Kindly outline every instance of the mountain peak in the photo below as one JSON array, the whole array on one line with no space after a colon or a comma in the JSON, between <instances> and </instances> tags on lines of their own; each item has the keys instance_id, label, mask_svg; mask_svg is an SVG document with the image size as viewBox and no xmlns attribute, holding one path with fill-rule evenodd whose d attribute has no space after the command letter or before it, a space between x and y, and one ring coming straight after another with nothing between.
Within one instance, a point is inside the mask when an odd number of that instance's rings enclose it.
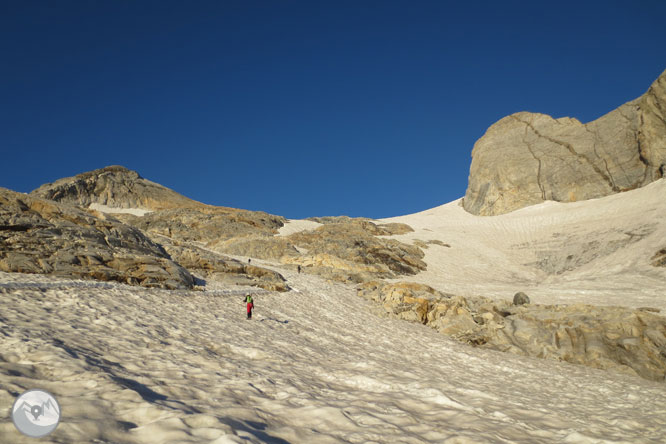
<instances>
[{"instance_id":1,"label":"mountain peak","mask_svg":"<svg viewBox=\"0 0 666 444\"><path fill-rule=\"evenodd\" d=\"M119 165L114 165L82 173L72 177L63 178L51 183L45 184L30 193L35 196L60 202L78 205L86 207L92 204L104 205L108 207L125 209L130 208L151 211L178 208L200 208L206 205L188 198L166 187L143 178L139 173Z\"/></svg>"}]
</instances>

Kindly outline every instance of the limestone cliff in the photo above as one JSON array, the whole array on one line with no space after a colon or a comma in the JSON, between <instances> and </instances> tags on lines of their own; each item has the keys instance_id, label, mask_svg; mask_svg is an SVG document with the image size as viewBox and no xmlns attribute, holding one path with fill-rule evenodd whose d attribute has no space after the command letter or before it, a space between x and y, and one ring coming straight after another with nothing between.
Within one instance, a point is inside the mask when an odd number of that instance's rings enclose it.
<instances>
[{"instance_id":1,"label":"limestone cliff","mask_svg":"<svg viewBox=\"0 0 666 444\"><path fill-rule=\"evenodd\" d=\"M600 197L637 188L663 177L666 167L666 70L641 97L625 104L587 125L573 118L553 118L544 114L521 112L505 117L490 127L482 138L478 140L473 148L468 187L462 204L468 212L478 215L498 215L548 200L569 202Z\"/></svg>"}]
</instances>

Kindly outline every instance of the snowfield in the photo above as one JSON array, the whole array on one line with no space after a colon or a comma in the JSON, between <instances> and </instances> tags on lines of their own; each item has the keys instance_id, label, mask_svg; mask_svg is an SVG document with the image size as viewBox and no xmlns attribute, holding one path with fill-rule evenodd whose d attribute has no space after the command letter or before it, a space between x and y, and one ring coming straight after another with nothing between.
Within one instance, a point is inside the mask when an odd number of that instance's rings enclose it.
<instances>
[{"instance_id":1,"label":"snowfield","mask_svg":"<svg viewBox=\"0 0 666 444\"><path fill-rule=\"evenodd\" d=\"M375 307L355 294L350 286L322 281L317 277L282 270L297 292L258 294L254 320L246 321L241 294L150 290L121 285L52 279L42 276L0 273L3 304L0 309L0 399L5 415L0 426L1 442L34 442L16 432L7 414L16 396L28 388L42 388L56 395L64 415L56 432L39 442L158 443L547 443L662 443L666 429L666 391L663 384L573 365L475 349L454 342L425 326L377 316Z\"/></svg>"},{"instance_id":2,"label":"snowfield","mask_svg":"<svg viewBox=\"0 0 666 444\"><path fill-rule=\"evenodd\" d=\"M64 414L55 433L39 441L45 443L554 443L666 443L666 385L635 377L568 364L473 348L455 342L425 326L382 317L383 310L356 295L355 288L253 258L253 263L280 271L294 290L284 294L255 291L255 319L246 321L242 289L211 286L209 291L165 291L98 282L57 279L46 276L0 273L0 404L4 413L0 425L0 443L33 443L15 430L8 413L16 397L26 389L43 388L56 396ZM592 201L569 204L546 203L501 216L480 218L465 213L456 202L421 213L385 220L410 224L416 232L395 237L406 242L431 242L425 252L429 270L408 278L451 293L509 298L517 291L525 291L535 303L575 303L656 307L666 311L666 269L650 266L651 256L666 245L666 181L662 180L642 189ZM319 224L292 220L281 234L313 229Z\"/></svg>"},{"instance_id":3,"label":"snowfield","mask_svg":"<svg viewBox=\"0 0 666 444\"><path fill-rule=\"evenodd\" d=\"M518 291L526 292L533 303L547 304L576 303L633 307L654 307L666 312L666 297L664 290L666 267L654 267L649 263L656 252L666 247L666 179L661 179L642 188L602 198L572 203L547 202L498 216L482 217L471 215L462 208L459 200L416 214L387 219L380 221L407 223L415 232L393 237L403 242L436 240L450 247L432 244L425 250L428 269L414 276L399 279L423 283L442 291L464 296L477 295L509 299Z\"/></svg>"}]
</instances>

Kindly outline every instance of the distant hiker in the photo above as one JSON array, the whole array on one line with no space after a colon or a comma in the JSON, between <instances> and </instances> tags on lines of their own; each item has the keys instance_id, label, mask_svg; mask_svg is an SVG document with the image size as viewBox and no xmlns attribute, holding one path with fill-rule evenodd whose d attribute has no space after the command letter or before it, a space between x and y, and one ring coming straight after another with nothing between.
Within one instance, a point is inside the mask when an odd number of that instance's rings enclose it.
<instances>
[{"instance_id":1,"label":"distant hiker","mask_svg":"<svg viewBox=\"0 0 666 444\"><path fill-rule=\"evenodd\" d=\"M253 300L252 296L250 294L246 295L243 301L246 303L247 311L247 318L248 320L252 318L252 311L254 307Z\"/></svg>"},{"instance_id":2,"label":"distant hiker","mask_svg":"<svg viewBox=\"0 0 666 444\"><path fill-rule=\"evenodd\" d=\"M297 270L298 268L298 272L300 275L301 271L301 265L298 265Z\"/></svg>"},{"instance_id":3,"label":"distant hiker","mask_svg":"<svg viewBox=\"0 0 666 444\"><path fill-rule=\"evenodd\" d=\"M248 259L248 264L252 263L251 262L251 260L249 257Z\"/></svg>"}]
</instances>

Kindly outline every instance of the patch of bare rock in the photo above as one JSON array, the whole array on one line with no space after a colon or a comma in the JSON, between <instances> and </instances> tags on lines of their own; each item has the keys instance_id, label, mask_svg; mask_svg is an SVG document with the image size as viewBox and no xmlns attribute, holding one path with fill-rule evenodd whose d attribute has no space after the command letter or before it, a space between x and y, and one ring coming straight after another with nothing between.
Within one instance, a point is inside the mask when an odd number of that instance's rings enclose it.
<instances>
[{"instance_id":1,"label":"patch of bare rock","mask_svg":"<svg viewBox=\"0 0 666 444\"><path fill-rule=\"evenodd\" d=\"M426 285L406 282L390 283L375 281L359 285L357 294L382 305L387 314L406 320L425 324L457 340L475 346L540 358L559 360L601 369L608 369L636 375L655 381L664 381L666 373L666 318L658 314L658 310L646 308L637 310L620 307L599 307L580 304L572 305L548 305L530 304L527 295L518 293L514 299L514 303L481 297L463 297L439 292Z\"/></svg>"}]
</instances>

